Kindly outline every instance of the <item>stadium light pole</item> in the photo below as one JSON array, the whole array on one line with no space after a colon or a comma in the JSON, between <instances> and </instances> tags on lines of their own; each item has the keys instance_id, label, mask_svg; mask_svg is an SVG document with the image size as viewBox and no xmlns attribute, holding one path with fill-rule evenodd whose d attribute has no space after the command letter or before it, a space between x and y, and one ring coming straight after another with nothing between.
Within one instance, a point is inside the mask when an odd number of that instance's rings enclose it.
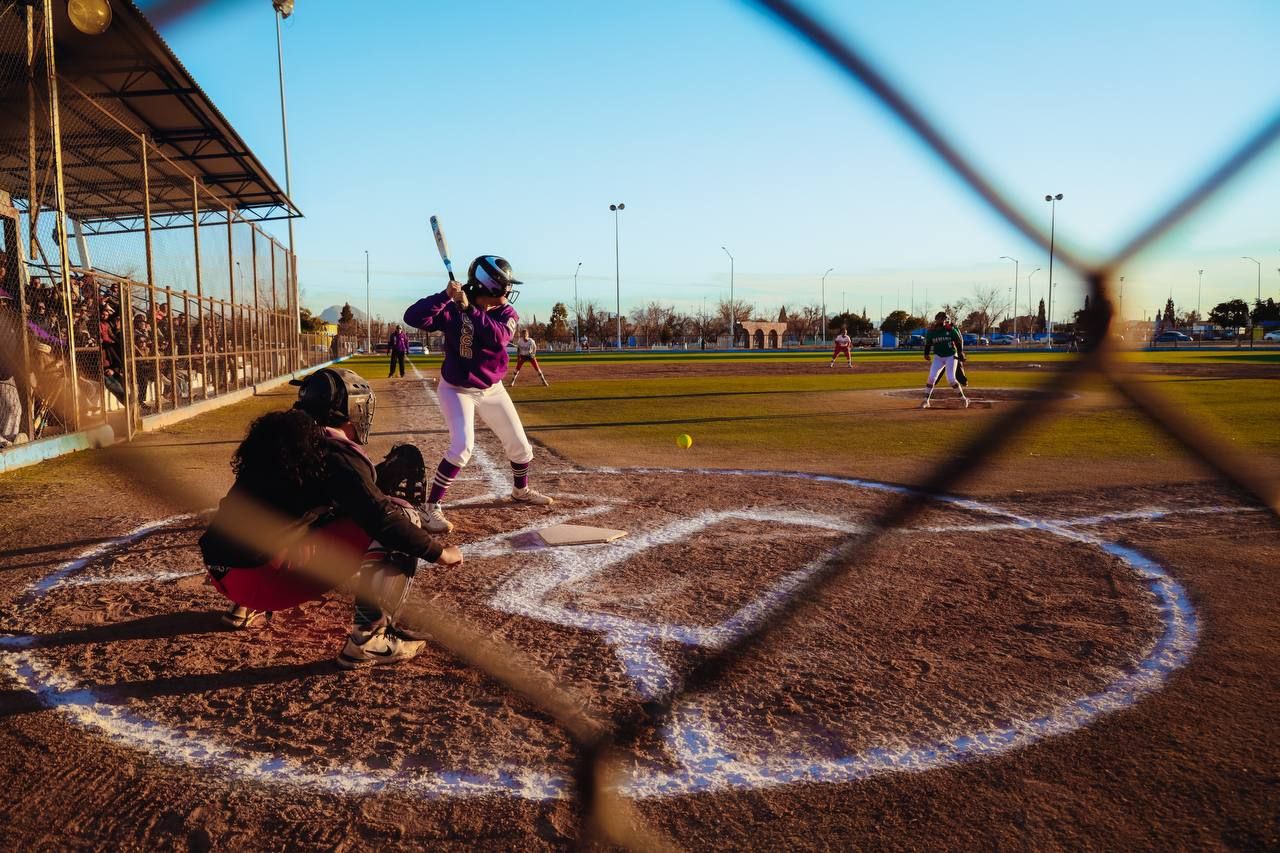
<instances>
[{"instance_id":1,"label":"stadium light pole","mask_svg":"<svg viewBox=\"0 0 1280 853\"><path fill-rule=\"evenodd\" d=\"M623 345L621 333L622 329L620 307L620 272L619 249L619 212L625 209L625 205L621 202L610 205L609 209L615 213L615 276L616 298L616 322L617 348L620 353Z\"/></svg>"},{"instance_id":2,"label":"stadium light pole","mask_svg":"<svg viewBox=\"0 0 1280 853\"><path fill-rule=\"evenodd\" d=\"M1055 195L1045 195L1045 201L1051 204L1051 239L1049 257L1049 303L1047 311L1046 331L1048 335L1047 340L1047 348L1052 350L1052 312L1053 290L1054 285L1053 274L1056 216L1056 202L1063 199L1063 194L1059 193Z\"/></svg>"},{"instance_id":3,"label":"stadium light pole","mask_svg":"<svg viewBox=\"0 0 1280 853\"><path fill-rule=\"evenodd\" d=\"M1028 316L1032 318L1031 323L1032 328L1029 331L1029 335L1034 336L1034 317L1032 303L1032 294L1031 283L1032 279L1037 272L1042 271L1042 268L1036 268L1029 273L1028 278L1027 292L1028 300Z\"/></svg>"},{"instance_id":4,"label":"stadium light pole","mask_svg":"<svg viewBox=\"0 0 1280 853\"><path fill-rule=\"evenodd\" d=\"M578 262L573 278L574 284L575 325L574 338L575 347L574 348L575 352L580 352L580 315L577 284L578 275L583 262Z\"/></svg>"},{"instance_id":5,"label":"stadium light pole","mask_svg":"<svg viewBox=\"0 0 1280 853\"><path fill-rule=\"evenodd\" d=\"M821 294L822 317L821 332L821 340L825 345L825 332L827 324L825 306L825 280L827 276L834 268L830 268L822 275Z\"/></svg>"},{"instance_id":6,"label":"stadium light pole","mask_svg":"<svg viewBox=\"0 0 1280 853\"><path fill-rule=\"evenodd\" d=\"M372 354L371 333L371 326L370 289L370 273L369 252L365 249L366 263L366 329L367 333L366 342L366 354Z\"/></svg>"},{"instance_id":7,"label":"stadium light pole","mask_svg":"<svg viewBox=\"0 0 1280 853\"><path fill-rule=\"evenodd\" d=\"M731 274L730 293L729 314L730 312L729 325L730 349L735 349L735 320L736 308L734 300L734 271L735 261L733 256L725 246L720 247L728 256L731 262Z\"/></svg>"},{"instance_id":8,"label":"stadium light pole","mask_svg":"<svg viewBox=\"0 0 1280 853\"><path fill-rule=\"evenodd\" d=\"M1017 289L1019 277L1019 260L1010 256L1001 256L1001 259L1007 259L1015 262L1015 273L1012 302L1011 301L1013 315L1012 319L1013 323L1013 338L1017 341L1017 328L1016 307Z\"/></svg>"},{"instance_id":9,"label":"stadium light pole","mask_svg":"<svg viewBox=\"0 0 1280 853\"><path fill-rule=\"evenodd\" d=\"M1241 256L1241 259L1253 261L1257 266L1257 303L1261 303L1261 263L1257 259L1250 256ZM1252 311L1249 315L1250 343L1252 349L1254 335L1253 330L1254 324Z\"/></svg>"},{"instance_id":10,"label":"stadium light pole","mask_svg":"<svg viewBox=\"0 0 1280 853\"><path fill-rule=\"evenodd\" d=\"M292 207L290 156L288 139L282 40L282 21L290 16L294 10L294 0L271 0L275 11L279 87L286 189L286 194ZM293 218L291 214L287 219L290 260L291 264L296 266ZM295 307L295 325L300 333L300 301L294 295ZM291 289L294 282L290 282Z\"/></svg>"},{"instance_id":11,"label":"stadium light pole","mask_svg":"<svg viewBox=\"0 0 1280 853\"><path fill-rule=\"evenodd\" d=\"M1201 321L1201 303L1203 276L1204 270L1200 269L1198 272L1197 308L1197 321Z\"/></svg>"}]
</instances>

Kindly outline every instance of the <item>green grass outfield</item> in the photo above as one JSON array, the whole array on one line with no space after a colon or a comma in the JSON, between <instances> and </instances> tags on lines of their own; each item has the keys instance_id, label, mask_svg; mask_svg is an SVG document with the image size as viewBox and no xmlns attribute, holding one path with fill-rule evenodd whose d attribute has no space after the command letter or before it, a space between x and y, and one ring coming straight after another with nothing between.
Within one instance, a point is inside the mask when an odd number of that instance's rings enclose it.
<instances>
[{"instance_id":1,"label":"green grass outfield","mask_svg":"<svg viewBox=\"0 0 1280 853\"><path fill-rule=\"evenodd\" d=\"M652 363L656 356L568 356L547 360L545 367L553 386L521 385L511 390L530 434L573 457L576 451L606 449L621 461L633 451L673 448L674 437L683 431L694 435L698 449L715 449L742 455L746 464L778 464L777 458L798 447L825 447L834 460L870 453L886 457L937 459L958 446L988 419L984 411L920 413L873 391L917 386L914 373L875 371L875 362L921 359L919 354L886 353L860 358L862 370L751 375L753 363L814 357L814 352L765 357L730 354L688 357L741 363L742 373L634 378L610 378L608 368L620 363ZM1280 361L1280 353L1170 351L1126 354L1140 362L1169 364L1170 370L1140 375L1160 388L1177 407L1200 418L1232 444L1280 458L1280 381L1254 378L1217 379L1177 374L1178 365L1194 361ZM1085 398L1065 404L1009 450L1017 455L1053 458L1122 459L1167 458L1181 453L1143 417L1125 406L1099 378L1089 377L1078 385ZM991 361L1046 363L1077 358L1071 354L983 353L973 355L970 372L978 394L983 383L982 362ZM1051 375L1045 371L1004 369L988 375L993 386L1028 388L1044 384ZM385 377L386 357L357 358L346 363L368 377ZM601 376L594 377L579 370L562 380L555 376L556 364L601 364ZM438 355L411 359L426 370L438 366Z\"/></svg>"}]
</instances>

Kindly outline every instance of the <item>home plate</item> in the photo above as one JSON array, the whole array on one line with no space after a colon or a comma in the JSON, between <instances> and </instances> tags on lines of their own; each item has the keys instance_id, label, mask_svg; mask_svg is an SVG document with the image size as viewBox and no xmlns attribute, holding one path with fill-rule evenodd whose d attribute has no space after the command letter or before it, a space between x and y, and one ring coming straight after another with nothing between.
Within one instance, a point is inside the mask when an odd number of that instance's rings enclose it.
<instances>
[{"instance_id":1,"label":"home plate","mask_svg":"<svg viewBox=\"0 0 1280 853\"><path fill-rule=\"evenodd\" d=\"M561 523L537 531L542 540L549 546L553 546L608 543L627 535L627 531L614 529Z\"/></svg>"}]
</instances>

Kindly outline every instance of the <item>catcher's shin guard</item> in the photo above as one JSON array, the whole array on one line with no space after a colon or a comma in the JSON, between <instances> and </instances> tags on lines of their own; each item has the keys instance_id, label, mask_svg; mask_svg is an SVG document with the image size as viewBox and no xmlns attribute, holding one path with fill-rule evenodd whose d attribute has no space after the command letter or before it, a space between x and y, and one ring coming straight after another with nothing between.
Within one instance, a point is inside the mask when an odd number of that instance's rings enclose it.
<instances>
[{"instance_id":1,"label":"catcher's shin guard","mask_svg":"<svg viewBox=\"0 0 1280 853\"><path fill-rule=\"evenodd\" d=\"M405 443L394 446L383 460L376 467L376 481L379 488L384 494L404 500L415 506L425 506L427 494L425 482L426 468L425 461L420 450L414 445Z\"/></svg>"}]
</instances>

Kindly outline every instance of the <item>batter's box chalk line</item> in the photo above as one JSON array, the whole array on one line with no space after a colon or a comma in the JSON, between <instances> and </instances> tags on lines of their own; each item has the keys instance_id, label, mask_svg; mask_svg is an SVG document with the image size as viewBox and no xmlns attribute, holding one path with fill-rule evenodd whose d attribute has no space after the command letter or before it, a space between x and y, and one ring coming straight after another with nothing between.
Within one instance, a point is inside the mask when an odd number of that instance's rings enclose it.
<instances>
[{"instance_id":1,"label":"batter's box chalk line","mask_svg":"<svg viewBox=\"0 0 1280 853\"><path fill-rule=\"evenodd\" d=\"M1118 559L1146 583L1161 629L1158 638L1135 665L1115 672L1102 690L1078 696L1043 698L1046 710L1034 716L914 744L885 744L840 757L769 752L764 746L751 753L730 745L732 721L710 695L679 702L661 734L661 755L641 755L620 786L624 796L640 799L722 790L759 789L793 783L842 783L891 772L932 770L968 760L999 755L1048 738L1076 731L1159 690L1173 672L1187 664L1198 642L1198 618L1181 585L1158 564L1135 550L1101 538L1085 529L1102 516L1073 521L1030 518L973 500L929 495L939 503L987 515L996 523L1089 546ZM326 792L365 795L389 791L426 798L503 795L532 800L571 798L572 782L563 770L497 763L483 767L460 767L451 771L378 769L352 766L316 770L289 758L253 752L199 730L164 725L133 709L112 703L59 668L29 635L0 636L1 672L79 727L172 764L216 772L249 781ZM679 542L723 521L747 520L851 534L865 529L859 522L808 513L746 508L704 512L609 544L536 552L502 582L490 603L496 610L599 634L615 651L642 698L669 691L675 679L659 648L665 642L713 650L739 636L821 566L829 554L778 578L753 600L716 625L700 626L651 622L573 608L552 601L553 594L565 584L580 582L648 549ZM906 487L865 480L789 472L648 468L608 470L634 474L696 475L702 477L795 479L876 493L919 494ZM28 587L26 598L37 600L91 562L111 556L144 536L190 517L177 516L148 524L85 552ZM507 533L469 545L470 556L511 554ZM568 520L608 510L608 505L563 513ZM1204 508L1204 512L1231 512L1230 508Z\"/></svg>"}]
</instances>

